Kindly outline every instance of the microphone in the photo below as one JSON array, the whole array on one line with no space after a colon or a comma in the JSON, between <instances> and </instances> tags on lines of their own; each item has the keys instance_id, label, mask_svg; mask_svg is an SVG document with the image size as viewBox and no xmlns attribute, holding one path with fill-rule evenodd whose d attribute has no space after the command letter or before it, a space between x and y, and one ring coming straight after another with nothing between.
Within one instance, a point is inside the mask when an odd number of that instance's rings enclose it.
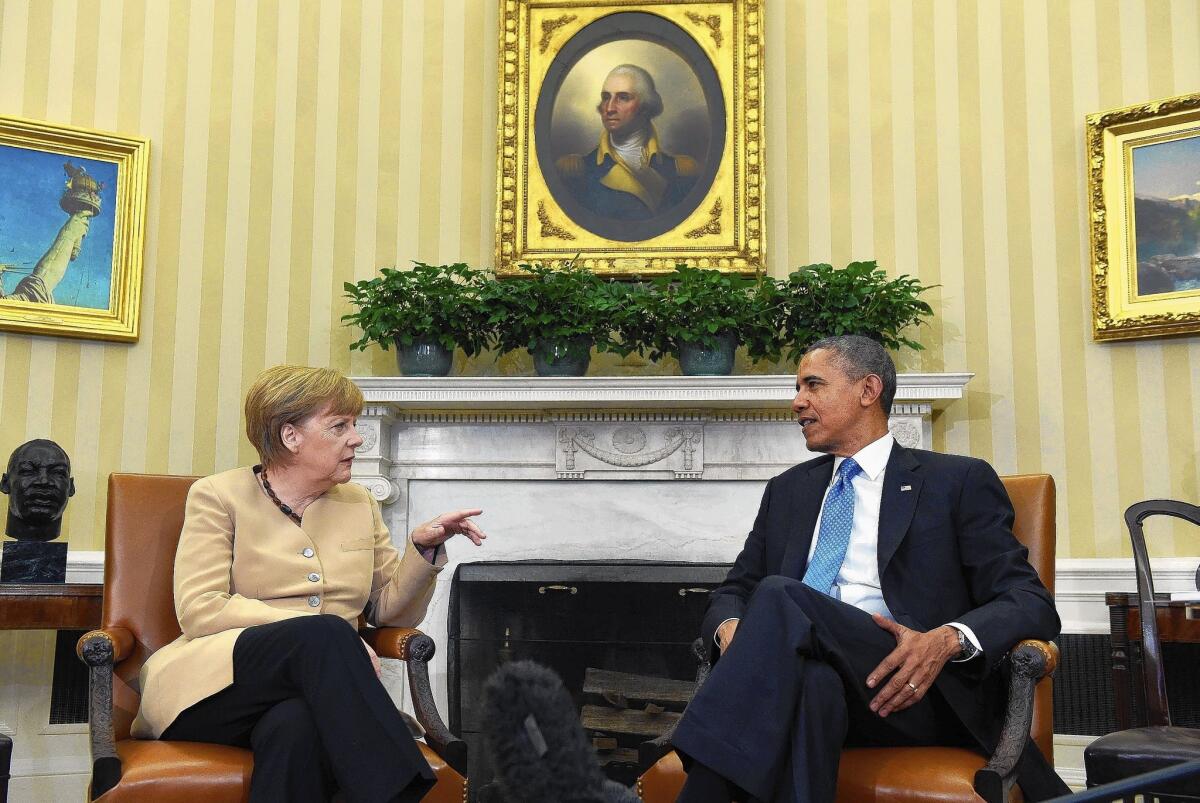
<instances>
[{"instance_id":1,"label":"microphone","mask_svg":"<svg viewBox=\"0 0 1200 803\"><path fill-rule=\"evenodd\" d=\"M507 803L641 803L633 791L604 776L578 719L571 699L556 672L530 661L520 661L503 665L485 683L483 704L484 744L497 773L497 784Z\"/></svg>"}]
</instances>

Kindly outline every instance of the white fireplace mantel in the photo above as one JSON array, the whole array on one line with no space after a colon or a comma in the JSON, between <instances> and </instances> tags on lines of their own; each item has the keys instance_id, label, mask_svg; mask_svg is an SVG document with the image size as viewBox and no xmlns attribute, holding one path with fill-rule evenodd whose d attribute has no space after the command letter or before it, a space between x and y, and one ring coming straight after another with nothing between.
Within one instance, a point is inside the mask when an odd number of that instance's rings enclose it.
<instances>
[{"instance_id":1,"label":"white fireplace mantel","mask_svg":"<svg viewBox=\"0 0 1200 803\"><path fill-rule=\"evenodd\" d=\"M754 407L760 404L784 409L794 394L794 375L756 375L752 376L668 376L552 378L548 377L363 377L353 379L363 391L368 404L385 404L397 409L450 409L625 408L668 409L700 406L718 408ZM896 402L951 400L961 398L972 373L911 373L898 375Z\"/></svg>"},{"instance_id":2,"label":"white fireplace mantel","mask_svg":"<svg viewBox=\"0 0 1200 803\"><path fill-rule=\"evenodd\" d=\"M354 478L386 506L404 498L404 483L413 478L510 479L652 479L668 475L676 479L766 479L807 456L801 433L793 426L789 403L794 393L794 376L787 375L715 377L455 377L449 378L371 377L355 378L367 402L358 425L365 441L358 451ZM932 438L931 416L934 404L962 398L970 373L900 374L889 426L903 445L928 448ZM756 444L765 448L754 455L740 454ZM704 450L704 469L697 468L699 451ZM596 447L596 436L614 443ZM646 458L665 452L663 459L646 462Z\"/></svg>"},{"instance_id":3,"label":"white fireplace mantel","mask_svg":"<svg viewBox=\"0 0 1200 803\"><path fill-rule=\"evenodd\" d=\"M743 544L767 479L810 457L790 409L795 380L791 375L716 377L457 377L444 379L397 377L355 378L366 399L357 427L364 439L355 460L353 479L372 491L397 542L415 525L449 509L483 508L479 523L490 536L481 548L459 537L446 543L448 563L438 580L422 629L445 645L450 583L460 562L541 559L731 562ZM929 448L934 407L960 400L971 374L901 374L889 426L900 444ZM445 703L445 653L439 653L431 667L431 681L440 702Z\"/></svg>"}]
</instances>

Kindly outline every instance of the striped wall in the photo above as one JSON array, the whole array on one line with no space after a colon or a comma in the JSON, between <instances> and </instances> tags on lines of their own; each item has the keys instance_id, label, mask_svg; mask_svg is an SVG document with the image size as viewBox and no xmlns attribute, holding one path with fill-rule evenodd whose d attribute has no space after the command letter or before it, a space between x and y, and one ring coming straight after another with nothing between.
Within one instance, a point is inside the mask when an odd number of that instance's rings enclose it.
<instances>
[{"instance_id":1,"label":"striped wall","mask_svg":"<svg viewBox=\"0 0 1200 803\"><path fill-rule=\"evenodd\" d=\"M113 470L204 474L254 459L240 432L239 397L260 368L283 361L333 365L356 375L392 371L391 354L348 352L352 334L340 328L340 283L413 258L488 264L492 250L496 1L492 0L220 0L0 0L0 113L144 135L153 141L142 337L134 346L0 334L0 452L30 437L51 436L72 453L78 489L65 526L73 549L101 549L106 475ZM933 284L937 320L920 334L928 351L902 357L903 369L976 371L967 401L948 406L938 422L938 447L990 458L1002 473L1049 471L1060 481L1060 555L1079 558L1119 556L1127 549L1118 516L1130 502L1155 495L1196 499L1200 434L1200 338L1097 345L1090 338L1082 119L1090 111L1200 89L1200 3L1181 0L767 0L768 259L776 276L807 262L871 258ZM1160 555L1200 553L1194 534L1163 528ZM521 360L486 358L466 365L468 373L521 370Z\"/></svg>"}]
</instances>

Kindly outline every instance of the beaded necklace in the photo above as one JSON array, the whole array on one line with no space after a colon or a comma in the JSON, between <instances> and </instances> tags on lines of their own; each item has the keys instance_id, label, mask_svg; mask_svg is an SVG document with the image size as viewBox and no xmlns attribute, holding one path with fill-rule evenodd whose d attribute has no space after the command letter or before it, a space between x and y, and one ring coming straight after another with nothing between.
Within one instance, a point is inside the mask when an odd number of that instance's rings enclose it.
<instances>
[{"instance_id":1,"label":"beaded necklace","mask_svg":"<svg viewBox=\"0 0 1200 803\"><path fill-rule=\"evenodd\" d=\"M266 494L282 513L289 517L298 526L302 524L302 520L300 516L295 513L292 508L282 502L275 493L267 479L263 466L261 464L253 466L253 472L259 480Z\"/></svg>"}]
</instances>

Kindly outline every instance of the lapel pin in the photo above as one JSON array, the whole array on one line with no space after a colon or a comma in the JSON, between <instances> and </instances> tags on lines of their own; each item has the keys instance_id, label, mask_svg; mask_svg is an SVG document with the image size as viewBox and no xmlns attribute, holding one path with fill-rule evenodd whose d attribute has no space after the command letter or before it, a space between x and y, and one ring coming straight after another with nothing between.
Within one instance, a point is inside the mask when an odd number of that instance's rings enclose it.
<instances>
[{"instance_id":1,"label":"lapel pin","mask_svg":"<svg viewBox=\"0 0 1200 803\"><path fill-rule=\"evenodd\" d=\"M902 485L900 489L901 492L911 491L912 487L911 485Z\"/></svg>"}]
</instances>

